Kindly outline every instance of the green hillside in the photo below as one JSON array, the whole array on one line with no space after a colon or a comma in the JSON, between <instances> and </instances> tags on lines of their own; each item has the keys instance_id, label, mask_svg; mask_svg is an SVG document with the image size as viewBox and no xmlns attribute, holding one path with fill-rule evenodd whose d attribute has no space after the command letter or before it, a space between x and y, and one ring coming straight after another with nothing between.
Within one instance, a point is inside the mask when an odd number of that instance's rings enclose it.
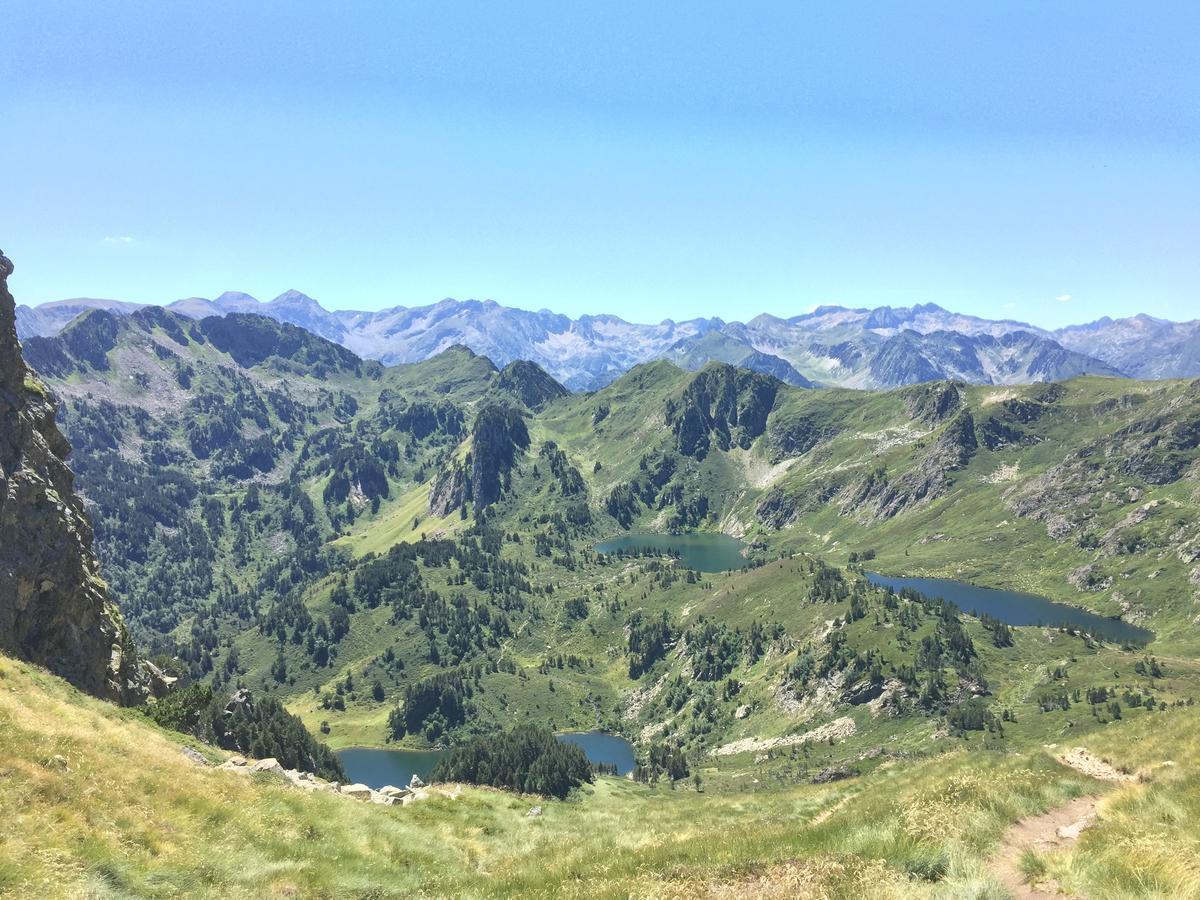
<instances>
[{"instance_id":1,"label":"green hillside","mask_svg":"<svg viewBox=\"0 0 1200 900\"><path fill-rule=\"evenodd\" d=\"M1188 826L1200 809L1196 777L1194 708L1167 711L1143 722L1122 722L1080 742L1142 777L1114 788L1055 762L1050 749L1000 753L975 747L918 759L877 758L856 780L814 785L768 780L728 789L706 771L702 790L647 786L605 776L567 801L539 801L542 815L529 817L532 799L485 789L443 786L421 802L399 808L365 804L335 795L296 791L275 775L242 776L199 764L184 756L180 737L159 731L134 713L86 697L38 669L0 657L0 756L6 788L0 795L0 896L392 897L407 896L863 896L999 896L1001 875L994 862L1011 822L1082 796L1101 796L1100 818L1080 844L1033 858L1027 864L1076 894L1092 896L1192 896L1200 885ZM201 747L202 756L218 762L223 755Z\"/></svg>"},{"instance_id":2,"label":"green hillside","mask_svg":"<svg viewBox=\"0 0 1200 900\"><path fill-rule=\"evenodd\" d=\"M61 818L54 875L26 843L32 821L20 813L0 885L15 892L48 878L54 893L287 895L575 893L860 896L865 883L897 895L982 896L1011 877L988 860L1014 820L1105 788L1057 759L1060 747L1092 746L1150 780L1121 786L1084 842L1026 864L1022 877L1119 893L1135 876L1120 843L1196 806L1194 787L1165 740L1190 741L1200 677L1193 610L1200 585L1197 472L1200 465L1200 383L1084 378L1057 385L992 387L936 382L885 392L795 388L762 373L715 363L690 373L663 361L637 367L595 394L568 394L532 363L497 367L460 346L420 364L383 368L302 330L257 317L193 320L151 310L122 318L93 311L53 339L31 339L25 353L61 401L79 487L90 505L105 573L139 643L216 714L235 687L282 704L330 747L449 747L528 723L557 731L603 729L634 742L638 780L602 778L530 820L531 800L477 788L398 811L199 769L144 717L84 700L41 673L6 663L8 736L21 788L68 805L73 771L100 773L89 801ZM1153 629L1148 647L1124 646L1072 628L1013 626L915 594L872 587L864 574L935 575L1038 594ZM745 540L745 569L699 573L664 552L596 553L597 541L627 531L725 533ZM1138 852L1149 895L1192 888L1196 873L1152 848ZM159 818L96 814L120 795L146 797L171 796ZM191 711L154 706L156 720L208 737ZM148 775L120 768L134 746L153 761ZM283 856L303 837L321 845L321 857ZM64 724L70 716L95 719L95 741ZM1187 841L1168 824L1166 846Z\"/></svg>"}]
</instances>

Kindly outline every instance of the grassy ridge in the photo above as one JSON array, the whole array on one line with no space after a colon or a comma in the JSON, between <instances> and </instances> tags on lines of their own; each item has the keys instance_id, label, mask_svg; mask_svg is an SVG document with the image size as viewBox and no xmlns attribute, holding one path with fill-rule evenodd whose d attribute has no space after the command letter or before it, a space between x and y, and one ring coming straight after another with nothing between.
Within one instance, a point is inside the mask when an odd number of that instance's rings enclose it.
<instances>
[{"instance_id":1,"label":"grassy ridge","mask_svg":"<svg viewBox=\"0 0 1200 900\"><path fill-rule=\"evenodd\" d=\"M607 778L565 802L541 801L543 816L528 818L531 799L480 788L402 808L375 807L331 796L301 794L265 776L251 780L194 764L182 755L177 738L153 728L142 717L87 698L38 669L0 658L0 757L6 790L0 793L0 896L175 896L221 897L487 896L693 896L709 893L850 897L997 896L985 861L1011 821L1108 788L1054 762L1044 750L998 753L957 751L903 764L887 763L853 781L830 785L727 791L668 790ZM1196 778L1195 709L1164 712L1144 724L1122 722L1082 742L1121 765L1144 769L1146 780L1109 793L1099 822L1075 848L1043 860L1068 889L1090 896L1190 896L1199 883L1190 824L1200 799Z\"/></svg>"}]
</instances>

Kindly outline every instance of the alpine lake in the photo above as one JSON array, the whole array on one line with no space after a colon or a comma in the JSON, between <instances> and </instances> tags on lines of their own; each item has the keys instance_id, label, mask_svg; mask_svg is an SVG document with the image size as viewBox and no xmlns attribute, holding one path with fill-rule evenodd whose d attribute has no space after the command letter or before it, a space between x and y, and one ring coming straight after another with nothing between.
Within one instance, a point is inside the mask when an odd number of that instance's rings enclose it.
<instances>
[{"instance_id":1,"label":"alpine lake","mask_svg":"<svg viewBox=\"0 0 1200 900\"><path fill-rule=\"evenodd\" d=\"M872 584L897 590L908 588L926 596L943 599L969 614L986 614L1013 626L1071 626L1111 642L1144 647L1155 637L1152 631L1119 619L1105 617L1086 610L1027 593L982 587L949 579L887 576L875 573L865 573ZM704 532L679 535L655 533L628 533L595 544L595 552L608 555L624 553L660 553L675 557L685 566L698 572L715 573L744 568L750 563L743 554L745 543L728 535ZM407 785L414 774L427 783L436 764L449 751L360 748L349 748L338 753L349 779L376 788L386 785ZM623 737L594 731L559 734L558 739L581 746L592 763L614 766L620 776L632 771L635 761L633 746Z\"/></svg>"},{"instance_id":2,"label":"alpine lake","mask_svg":"<svg viewBox=\"0 0 1200 900\"><path fill-rule=\"evenodd\" d=\"M350 748L337 753L350 781L377 789L386 785L407 786L414 774L428 784L435 765L450 751L359 748ZM558 740L580 746L592 763L614 766L618 775L624 775L632 771L635 763L633 747L626 739L615 735L594 731L557 734Z\"/></svg>"},{"instance_id":3,"label":"alpine lake","mask_svg":"<svg viewBox=\"0 0 1200 900\"><path fill-rule=\"evenodd\" d=\"M1011 626L1069 626L1091 634L1104 640L1125 645L1144 646L1154 639L1154 632L1118 618L1106 617L1075 606L1055 602L1033 594L1001 589L988 588L949 579L887 576L868 572L867 577L872 584L900 589L909 588L929 597L941 598L970 614L986 614ZM598 543L594 548L597 553L610 554L645 551L659 552L678 558L681 564L696 571L714 573L743 568L750 563L743 554L745 543L723 533L700 532L678 535L655 533L629 533Z\"/></svg>"}]
</instances>

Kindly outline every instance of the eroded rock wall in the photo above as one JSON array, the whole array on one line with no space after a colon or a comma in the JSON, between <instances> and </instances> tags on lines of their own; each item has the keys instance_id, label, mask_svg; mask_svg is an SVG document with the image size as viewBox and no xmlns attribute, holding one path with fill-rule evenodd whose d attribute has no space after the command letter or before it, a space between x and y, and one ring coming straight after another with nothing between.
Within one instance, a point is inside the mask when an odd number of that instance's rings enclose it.
<instances>
[{"instance_id":1,"label":"eroded rock wall","mask_svg":"<svg viewBox=\"0 0 1200 900\"><path fill-rule=\"evenodd\" d=\"M89 693L126 704L140 701L155 685L152 669L138 660L127 631L101 577L92 545L93 532L82 502L73 489L73 476L65 461L71 447L55 425L55 406L48 391L24 364L15 329L15 303L6 283L14 265L0 252L0 651L40 664Z\"/></svg>"}]
</instances>

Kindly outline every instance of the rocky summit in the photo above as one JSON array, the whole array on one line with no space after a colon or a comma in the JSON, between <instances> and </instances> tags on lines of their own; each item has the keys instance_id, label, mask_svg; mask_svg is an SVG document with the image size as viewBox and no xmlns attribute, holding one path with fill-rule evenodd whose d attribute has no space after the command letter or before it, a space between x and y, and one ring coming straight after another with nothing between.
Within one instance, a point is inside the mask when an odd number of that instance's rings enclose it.
<instances>
[{"instance_id":1,"label":"rocky summit","mask_svg":"<svg viewBox=\"0 0 1200 900\"><path fill-rule=\"evenodd\" d=\"M92 547L92 529L81 500L73 491L73 475L64 461L72 448L56 426L54 402L46 387L26 368L15 331L15 305L6 281L13 271L13 263L0 252L0 650L40 664L91 694L125 703L140 701L163 683L149 665L139 661L118 610L110 598Z\"/></svg>"},{"instance_id":2,"label":"rocky summit","mask_svg":"<svg viewBox=\"0 0 1200 900\"><path fill-rule=\"evenodd\" d=\"M789 319L763 314L743 323L712 318L637 325L612 315L585 315L576 319L546 310L534 312L486 301L446 299L429 306L395 307L372 312L327 310L307 295L291 290L265 303L241 292L228 292L213 300L190 298L169 303L165 308L187 318L240 317L253 313L300 327L386 365L424 361L460 344L502 366L531 360L571 391L601 389L638 364L664 358L689 371L699 371L710 362L724 362L772 376L796 387L835 386L882 390L932 380L956 380L976 384L1022 384L1061 381L1084 375L1149 379L1192 377L1200 373L1200 320L1171 322L1143 316L1047 330L1023 322L985 319L953 312L930 303L904 307L849 308L827 305ZM18 330L23 338L57 335L83 313L96 309L126 317L145 307L121 301L80 298L18 308Z\"/></svg>"}]
</instances>

